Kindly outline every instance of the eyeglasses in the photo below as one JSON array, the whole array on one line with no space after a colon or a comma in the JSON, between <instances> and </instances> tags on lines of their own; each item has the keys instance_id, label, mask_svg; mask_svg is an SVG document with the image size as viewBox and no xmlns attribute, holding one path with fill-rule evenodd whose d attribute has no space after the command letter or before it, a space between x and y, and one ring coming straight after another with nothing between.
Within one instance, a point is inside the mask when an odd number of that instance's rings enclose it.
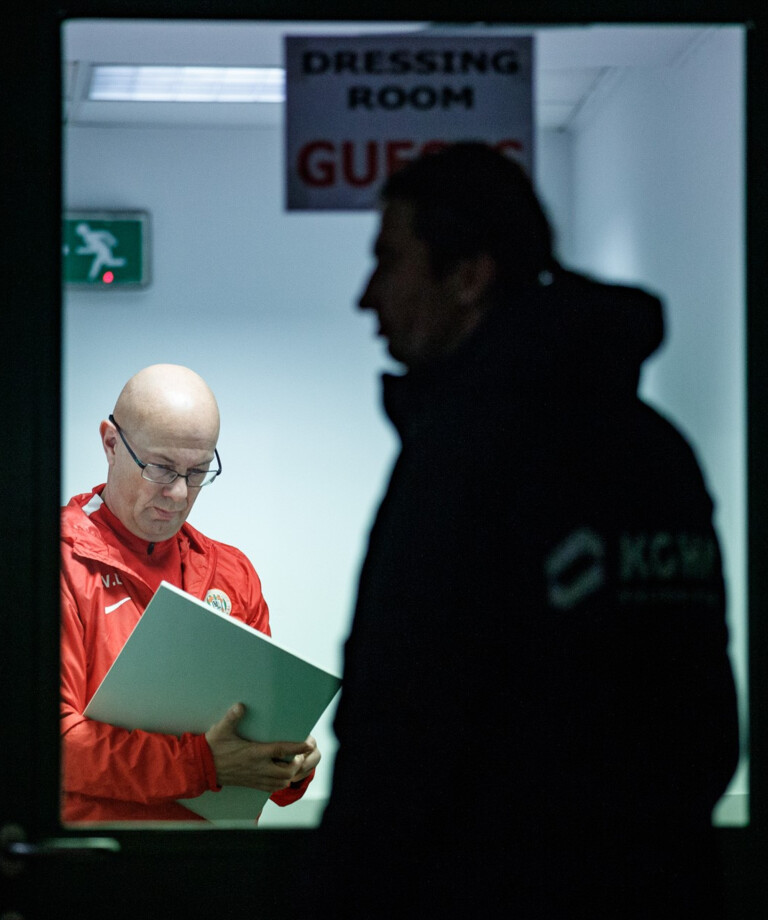
<instances>
[{"instance_id":1,"label":"eyeglasses","mask_svg":"<svg viewBox=\"0 0 768 920\"><path fill-rule=\"evenodd\" d=\"M143 462L137 456L126 440L122 430L112 415L109 415L109 421L113 424L130 455L141 470L141 475L146 480L158 484L171 484L178 478L186 479L187 488L199 488L211 484L222 471L222 467L218 451L214 448L215 458L218 465L217 469L200 470L194 469L182 474L164 465Z\"/></svg>"}]
</instances>

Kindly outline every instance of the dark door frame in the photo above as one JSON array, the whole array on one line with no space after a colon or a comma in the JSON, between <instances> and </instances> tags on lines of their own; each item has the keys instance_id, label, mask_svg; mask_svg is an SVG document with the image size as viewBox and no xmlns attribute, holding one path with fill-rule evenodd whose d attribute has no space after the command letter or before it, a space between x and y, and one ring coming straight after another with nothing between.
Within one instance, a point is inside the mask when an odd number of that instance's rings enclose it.
<instances>
[{"instance_id":1,"label":"dark door frame","mask_svg":"<svg viewBox=\"0 0 768 920\"><path fill-rule=\"evenodd\" d=\"M60 230L61 190L61 121L60 24L68 18L251 19L276 20L420 20L567 24L585 23L734 23L747 25L747 344L749 615L751 720L751 822L749 828L721 830L731 915L739 920L768 916L765 874L768 834L768 693L764 665L768 650L768 566L765 561L768 533L765 470L768 453L768 286L766 224L768 209L768 18L757 0L723 2L568 0L457 3L452 0L374 0L363 5L360 1L260 0L77 0L12 2L0 14L6 49L3 64L2 182L5 214L0 262L3 337L0 364L0 413L5 449L0 516L3 611L0 615L0 695L6 715L0 805L0 828L37 846L46 840L89 836L65 832L58 824L58 534L61 348ZM127 831L116 835L122 855L46 855L44 847L14 875L15 864L2 876L10 901L2 895L0 910L27 904L27 916L46 916L40 888L58 891L61 915L92 916L134 917L145 909L142 892L175 886L174 909L188 918L196 914L200 883L218 892L239 889L239 907L228 906L227 917L280 914L280 889L295 876L295 852L312 841L312 831L217 831L189 833ZM109 892L93 887L95 876L109 875ZM183 890L185 877L198 883Z\"/></svg>"}]
</instances>

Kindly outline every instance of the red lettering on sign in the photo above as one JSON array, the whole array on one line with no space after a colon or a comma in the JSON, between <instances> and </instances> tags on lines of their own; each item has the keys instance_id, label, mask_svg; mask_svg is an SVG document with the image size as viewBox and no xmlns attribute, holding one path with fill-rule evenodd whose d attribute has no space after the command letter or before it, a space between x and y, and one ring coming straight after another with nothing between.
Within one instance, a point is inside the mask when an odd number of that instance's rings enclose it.
<instances>
[{"instance_id":1,"label":"red lettering on sign","mask_svg":"<svg viewBox=\"0 0 768 920\"><path fill-rule=\"evenodd\" d=\"M365 164L361 173L355 173L356 160L354 144L350 141L343 141L342 146L342 172L344 180L350 185L356 187L365 187L370 185L376 180L378 173L378 151L376 142L370 141L365 144Z\"/></svg>"},{"instance_id":2,"label":"red lettering on sign","mask_svg":"<svg viewBox=\"0 0 768 920\"><path fill-rule=\"evenodd\" d=\"M413 150L414 146L413 142L409 141L391 141L386 143L387 156L386 160L387 168L387 175L390 175L409 161L412 157L405 157L401 155L407 151L409 152Z\"/></svg>"},{"instance_id":3,"label":"red lettering on sign","mask_svg":"<svg viewBox=\"0 0 768 920\"><path fill-rule=\"evenodd\" d=\"M313 188L328 188L340 182L358 188L374 185L419 155L436 152L450 143L444 140L430 140L418 146L415 142L406 140L368 141L362 144L349 140L337 144L329 140L318 139L305 144L299 151L296 162L297 174L303 184ZM523 149L522 143L515 139L504 139L491 146L505 154L519 154Z\"/></svg>"},{"instance_id":4,"label":"red lettering on sign","mask_svg":"<svg viewBox=\"0 0 768 920\"><path fill-rule=\"evenodd\" d=\"M495 149L502 153L514 152L518 153L523 150L523 145L517 140L509 139L507 140L499 141L497 144L493 145Z\"/></svg>"},{"instance_id":5,"label":"red lettering on sign","mask_svg":"<svg viewBox=\"0 0 768 920\"><path fill-rule=\"evenodd\" d=\"M297 167L299 177L305 185L316 187L325 187L335 184L335 171L333 162L316 156L320 152L334 154L334 145L328 141L315 141L304 146L299 152Z\"/></svg>"}]
</instances>

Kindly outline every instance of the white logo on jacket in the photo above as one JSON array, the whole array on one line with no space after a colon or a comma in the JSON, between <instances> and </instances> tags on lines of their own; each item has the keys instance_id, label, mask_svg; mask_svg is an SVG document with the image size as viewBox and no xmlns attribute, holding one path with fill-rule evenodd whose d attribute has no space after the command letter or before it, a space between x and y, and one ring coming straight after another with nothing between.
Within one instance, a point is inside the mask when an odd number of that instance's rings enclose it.
<instances>
[{"instance_id":1,"label":"white logo on jacket","mask_svg":"<svg viewBox=\"0 0 768 920\"><path fill-rule=\"evenodd\" d=\"M547 578L548 598L551 606L562 610L571 609L584 599L599 590L605 582L605 542L603 538L590 529L584 528L569 534L554 550L545 561L545 571Z\"/></svg>"},{"instance_id":2,"label":"white logo on jacket","mask_svg":"<svg viewBox=\"0 0 768 920\"><path fill-rule=\"evenodd\" d=\"M719 604L721 597L718 582L718 547L711 534L706 532L675 532L660 530L630 533L625 532L618 534L616 583L618 601L623 604L678 603ZM568 611L601 589L606 583L606 566L607 544L606 538L585 527L574 531L562 540L546 559L544 566L547 582L547 594L550 607Z\"/></svg>"},{"instance_id":3,"label":"white logo on jacket","mask_svg":"<svg viewBox=\"0 0 768 920\"><path fill-rule=\"evenodd\" d=\"M127 596L115 603L104 607L105 614L109 614L131 600L131 598Z\"/></svg>"}]
</instances>

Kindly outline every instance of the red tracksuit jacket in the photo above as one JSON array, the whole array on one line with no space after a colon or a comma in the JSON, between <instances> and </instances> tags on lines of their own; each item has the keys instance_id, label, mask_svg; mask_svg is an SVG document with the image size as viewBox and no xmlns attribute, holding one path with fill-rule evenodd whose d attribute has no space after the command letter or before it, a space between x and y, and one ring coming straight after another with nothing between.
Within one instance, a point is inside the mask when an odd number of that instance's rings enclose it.
<instances>
[{"instance_id":1,"label":"red tracksuit jacket","mask_svg":"<svg viewBox=\"0 0 768 920\"><path fill-rule=\"evenodd\" d=\"M177 736L127 730L85 718L81 714L154 594L116 534L91 520L91 514L106 510L100 497L103 485L89 493L75 496L63 510L61 528L61 728L63 749L62 822L167 821L203 820L176 801L218 788L212 754L203 734ZM174 538L179 543L182 577L178 587L230 613L269 636L269 610L262 594L259 577L246 556L234 547L209 539L186 523ZM301 798L311 777L299 786L275 793L271 799L281 806Z\"/></svg>"}]
</instances>

